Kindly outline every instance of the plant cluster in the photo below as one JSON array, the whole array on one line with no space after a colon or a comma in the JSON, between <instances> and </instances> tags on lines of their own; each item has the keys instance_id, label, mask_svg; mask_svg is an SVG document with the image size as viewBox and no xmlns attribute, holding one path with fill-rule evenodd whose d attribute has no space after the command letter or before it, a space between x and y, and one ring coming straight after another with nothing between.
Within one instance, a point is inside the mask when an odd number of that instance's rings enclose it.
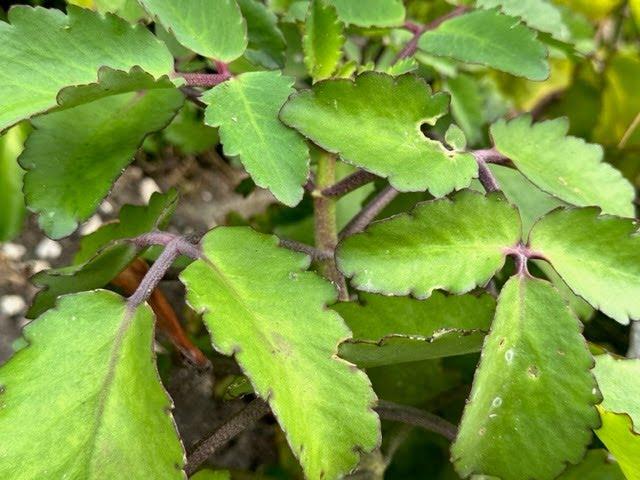
<instances>
[{"instance_id":1,"label":"plant cluster","mask_svg":"<svg viewBox=\"0 0 640 480\"><path fill-rule=\"evenodd\" d=\"M137 152L166 142L187 153L215 149L229 162L249 173L248 189L268 189L275 201L261 216L230 220L194 240L167 229L178 200L176 190L154 194L147 206L123 206L118 219L83 237L72 265L40 272L32 280L40 289L29 312L30 323L13 357L0 370L0 479L229 478L229 472L198 469L236 434L272 413L300 467L281 465L271 478L305 477L310 479L385 478L499 478L505 480L580 478L640 479L640 360L621 356L615 338L589 335L589 325L628 325L640 319L640 240L635 207L640 137L640 2L615 0L484 0L455 2L402 0L95 0L59 9L14 4L0 26L0 183L0 232L5 240L17 235L27 205L48 237L60 240L92 216ZM186 454L158 371L153 347L155 329L165 331L190 362L204 368L221 356L232 356L240 369L226 394L247 396L247 406ZM179 272L189 311L206 329L184 332L177 319L155 326L160 283L170 270ZM630 357L640 354L640 331L631 336ZM416 437L406 425L431 432Z\"/></svg>"}]
</instances>

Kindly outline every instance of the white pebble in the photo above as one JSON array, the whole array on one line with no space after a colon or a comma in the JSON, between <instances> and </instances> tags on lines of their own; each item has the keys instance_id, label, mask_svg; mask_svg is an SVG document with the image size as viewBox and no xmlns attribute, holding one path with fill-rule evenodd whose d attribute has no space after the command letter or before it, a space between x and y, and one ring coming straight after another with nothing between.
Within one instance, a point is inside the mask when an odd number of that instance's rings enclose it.
<instances>
[{"instance_id":1,"label":"white pebble","mask_svg":"<svg viewBox=\"0 0 640 480\"><path fill-rule=\"evenodd\" d=\"M156 182L152 179L147 177L140 181L139 187L140 195L144 202L148 203L153 193L160 192L160 189Z\"/></svg>"},{"instance_id":2,"label":"white pebble","mask_svg":"<svg viewBox=\"0 0 640 480\"><path fill-rule=\"evenodd\" d=\"M45 238L37 245L35 250L36 254L39 258L46 259L53 259L57 258L61 255L62 251L61 245L57 242L47 238Z\"/></svg>"},{"instance_id":3,"label":"white pebble","mask_svg":"<svg viewBox=\"0 0 640 480\"><path fill-rule=\"evenodd\" d=\"M202 200L208 203L208 202L212 201L213 197L212 193L206 190L203 190L201 194L201 196Z\"/></svg>"},{"instance_id":4,"label":"white pebble","mask_svg":"<svg viewBox=\"0 0 640 480\"><path fill-rule=\"evenodd\" d=\"M21 296L17 295L5 295L0 302L0 311L5 314L9 316L13 316L18 314L22 312L25 308L26 304L24 300Z\"/></svg>"},{"instance_id":5,"label":"white pebble","mask_svg":"<svg viewBox=\"0 0 640 480\"><path fill-rule=\"evenodd\" d=\"M50 264L48 262L41 260L34 260L31 264L31 270L32 274L35 274L42 271L46 270L50 268Z\"/></svg>"},{"instance_id":6,"label":"white pebble","mask_svg":"<svg viewBox=\"0 0 640 480\"><path fill-rule=\"evenodd\" d=\"M141 169L139 167L135 166L131 166L127 171L128 175L130 175L132 179L136 180L142 178L143 173Z\"/></svg>"},{"instance_id":7,"label":"white pebble","mask_svg":"<svg viewBox=\"0 0 640 480\"><path fill-rule=\"evenodd\" d=\"M96 231L103 223L101 218L98 214L94 214L87 222L85 222L82 226L80 230L81 235L88 235Z\"/></svg>"},{"instance_id":8,"label":"white pebble","mask_svg":"<svg viewBox=\"0 0 640 480\"><path fill-rule=\"evenodd\" d=\"M23 257L26 252L26 248L22 245L11 243L7 243L2 246L2 252L8 259L13 260L18 260Z\"/></svg>"},{"instance_id":9,"label":"white pebble","mask_svg":"<svg viewBox=\"0 0 640 480\"><path fill-rule=\"evenodd\" d=\"M109 215L109 214L113 213L114 209L114 208L108 200L104 200L100 206L100 211L105 214Z\"/></svg>"}]
</instances>

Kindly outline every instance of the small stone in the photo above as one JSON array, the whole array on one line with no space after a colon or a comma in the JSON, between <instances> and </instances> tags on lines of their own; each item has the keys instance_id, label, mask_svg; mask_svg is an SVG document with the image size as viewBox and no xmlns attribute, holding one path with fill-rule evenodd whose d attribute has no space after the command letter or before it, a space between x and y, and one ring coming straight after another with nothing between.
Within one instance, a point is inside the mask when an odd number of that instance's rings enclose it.
<instances>
[{"instance_id":1,"label":"small stone","mask_svg":"<svg viewBox=\"0 0 640 480\"><path fill-rule=\"evenodd\" d=\"M35 252L38 257L42 259L53 259L57 258L61 255L62 251L61 245L57 242L47 238L44 238L36 247Z\"/></svg>"},{"instance_id":2,"label":"small stone","mask_svg":"<svg viewBox=\"0 0 640 480\"><path fill-rule=\"evenodd\" d=\"M144 202L148 203L153 193L161 191L159 187L155 181L151 178L148 177L141 180L139 186L140 195Z\"/></svg>"},{"instance_id":3,"label":"small stone","mask_svg":"<svg viewBox=\"0 0 640 480\"><path fill-rule=\"evenodd\" d=\"M104 200L100 206L100 211L104 214L108 215L114 212L114 208L108 200Z\"/></svg>"},{"instance_id":4,"label":"small stone","mask_svg":"<svg viewBox=\"0 0 640 480\"><path fill-rule=\"evenodd\" d=\"M21 296L17 295L5 295L0 301L0 311L6 315L10 316L14 316L24 311L26 304L24 300Z\"/></svg>"},{"instance_id":5,"label":"small stone","mask_svg":"<svg viewBox=\"0 0 640 480\"><path fill-rule=\"evenodd\" d=\"M127 174L133 179L136 180L142 178L143 174L142 170L138 167L136 166L132 166L127 170Z\"/></svg>"},{"instance_id":6,"label":"small stone","mask_svg":"<svg viewBox=\"0 0 640 480\"><path fill-rule=\"evenodd\" d=\"M8 259L13 260L18 260L22 258L26 252L26 248L22 245L17 244L13 243L7 243L2 246L2 252Z\"/></svg>"},{"instance_id":7,"label":"small stone","mask_svg":"<svg viewBox=\"0 0 640 480\"><path fill-rule=\"evenodd\" d=\"M30 267L32 274L35 274L42 271L46 270L50 268L50 264L48 262L41 260L35 260L31 262Z\"/></svg>"},{"instance_id":8,"label":"small stone","mask_svg":"<svg viewBox=\"0 0 640 480\"><path fill-rule=\"evenodd\" d=\"M87 222L85 222L82 226L80 230L81 235L88 235L96 231L103 223L101 218L98 214L94 214Z\"/></svg>"},{"instance_id":9,"label":"small stone","mask_svg":"<svg viewBox=\"0 0 640 480\"><path fill-rule=\"evenodd\" d=\"M203 190L201 194L201 199L207 203L212 201L213 200L213 196L212 193L206 190Z\"/></svg>"}]
</instances>

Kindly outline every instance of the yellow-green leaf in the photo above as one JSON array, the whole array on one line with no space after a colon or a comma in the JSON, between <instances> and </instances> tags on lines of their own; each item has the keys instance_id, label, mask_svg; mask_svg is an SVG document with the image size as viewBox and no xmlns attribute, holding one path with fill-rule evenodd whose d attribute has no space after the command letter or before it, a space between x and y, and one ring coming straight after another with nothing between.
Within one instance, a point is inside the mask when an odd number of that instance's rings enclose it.
<instances>
[{"instance_id":1,"label":"yellow-green leaf","mask_svg":"<svg viewBox=\"0 0 640 480\"><path fill-rule=\"evenodd\" d=\"M309 265L309 257L280 248L276 237L257 233L249 228L220 227L209 232L202 240L202 258L191 264L180 276L187 287L187 298L190 305L203 314L215 348L224 355L233 355L252 383L256 392L269 403L282 428L293 451L300 460L307 478L314 480L334 480L353 469L359 461L359 452L371 451L379 442L379 419L371 409L375 398L367 377L354 366L336 357L338 344L350 336L350 332L339 315L325 307L337 299L334 287L314 273L305 271Z\"/></svg>"}]
</instances>

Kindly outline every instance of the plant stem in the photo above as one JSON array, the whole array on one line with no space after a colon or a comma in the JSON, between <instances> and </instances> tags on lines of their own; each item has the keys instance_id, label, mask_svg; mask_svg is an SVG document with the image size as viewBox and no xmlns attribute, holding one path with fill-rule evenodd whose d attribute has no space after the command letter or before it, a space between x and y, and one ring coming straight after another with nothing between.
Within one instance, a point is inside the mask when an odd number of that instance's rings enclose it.
<instances>
[{"instance_id":1,"label":"plant stem","mask_svg":"<svg viewBox=\"0 0 640 480\"><path fill-rule=\"evenodd\" d=\"M322 190L321 194L326 197L338 197L343 196L378 178L375 174L363 170L359 170L346 177L329 187Z\"/></svg>"},{"instance_id":2,"label":"plant stem","mask_svg":"<svg viewBox=\"0 0 640 480\"><path fill-rule=\"evenodd\" d=\"M195 450L188 457L187 464L185 468L187 475L192 475L197 469L204 462L229 441L248 427L255 423L271 411L266 402L260 398L256 398L243 409L233 416L209 437L199 444Z\"/></svg>"},{"instance_id":3,"label":"plant stem","mask_svg":"<svg viewBox=\"0 0 640 480\"><path fill-rule=\"evenodd\" d=\"M450 441L454 440L457 434L457 427L449 422L433 414L414 407L402 405L387 401L379 400L379 404L376 410L382 419L395 421L418 427L431 432L438 433Z\"/></svg>"},{"instance_id":4,"label":"plant stem","mask_svg":"<svg viewBox=\"0 0 640 480\"><path fill-rule=\"evenodd\" d=\"M500 187L496 179L491 171L483 160L477 158L478 170L479 176L479 180L486 192L489 193L500 191Z\"/></svg>"},{"instance_id":5,"label":"plant stem","mask_svg":"<svg viewBox=\"0 0 640 480\"><path fill-rule=\"evenodd\" d=\"M504 165L508 165L511 163L508 157L505 156L498 152L494 147L490 149L483 149L475 150L471 152L476 158L481 160L486 163Z\"/></svg>"},{"instance_id":6,"label":"plant stem","mask_svg":"<svg viewBox=\"0 0 640 480\"><path fill-rule=\"evenodd\" d=\"M445 21L465 13L469 8L465 6L459 6L450 12L434 20L427 25L421 26L412 22L406 22L404 26L414 34L410 41L405 46L396 56L393 63L395 63L403 59L414 55L417 50L419 40L421 36L425 31L432 30L436 28Z\"/></svg>"},{"instance_id":7,"label":"plant stem","mask_svg":"<svg viewBox=\"0 0 640 480\"><path fill-rule=\"evenodd\" d=\"M638 113L624 133L618 145L618 149L623 149L634 132L640 125L640 111Z\"/></svg>"},{"instance_id":8,"label":"plant stem","mask_svg":"<svg viewBox=\"0 0 640 480\"><path fill-rule=\"evenodd\" d=\"M336 209L336 199L325 197L321 195L314 195L315 229L315 240L317 249L324 252L334 252L338 243ZM336 162L335 156L327 152L321 152L318 159L315 183L318 189L322 189L334 184L336 176L335 174ZM348 300L348 292L345 279L337 268L334 255L320 262L320 270L323 275L334 283L338 290L339 299L344 301Z\"/></svg>"},{"instance_id":9,"label":"plant stem","mask_svg":"<svg viewBox=\"0 0 640 480\"><path fill-rule=\"evenodd\" d=\"M333 252L325 252L306 244L292 240L288 239L280 238L279 243L282 247L309 255L312 259L320 261L331 259L333 256Z\"/></svg>"},{"instance_id":10,"label":"plant stem","mask_svg":"<svg viewBox=\"0 0 640 480\"><path fill-rule=\"evenodd\" d=\"M234 415L221 426L210 436L203 440L188 457L185 472L190 476L196 471L198 467L214 454L229 441L247 428L254 424L271 411L267 402L260 398L256 398L243 409ZM399 422L439 434L451 441L455 439L457 432L457 427L444 419L433 414L410 406L406 406L383 400L379 400L378 406L374 409L382 419Z\"/></svg>"},{"instance_id":11,"label":"plant stem","mask_svg":"<svg viewBox=\"0 0 640 480\"><path fill-rule=\"evenodd\" d=\"M134 310L148 299L158 284L162 279L175 260L180 254L178 244L175 240L169 242L163 251L141 280L139 286L131 296L127 299L127 307L130 311Z\"/></svg>"},{"instance_id":12,"label":"plant stem","mask_svg":"<svg viewBox=\"0 0 640 480\"><path fill-rule=\"evenodd\" d=\"M226 81L231 78L231 74L227 71L222 73L215 73L211 74L205 73L192 73L180 72L175 75L184 78L188 86L199 87L203 87L207 88L216 86Z\"/></svg>"},{"instance_id":13,"label":"plant stem","mask_svg":"<svg viewBox=\"0 0 640 480\"><path fill-rule=\"evenodd\" d=\"M153 231L128 240L140 248L143 248L154 245L161 245L167 247L172 243L180 254L195 259L199 258L201 254L200 248L185 238L168 232L158 231Z\"/></svg>"},{"instance_id":14,"label":"plant stem","mask_svg":"<svg viewBox=\"0 0 640 480\"><path fill-rule=\"evenodd\" d=\"M339 238L342 239L362 231L372 220L397 196L399 192L389 185L382 190L358 213L340 233Z\"/></svg>"}]
</instances>

